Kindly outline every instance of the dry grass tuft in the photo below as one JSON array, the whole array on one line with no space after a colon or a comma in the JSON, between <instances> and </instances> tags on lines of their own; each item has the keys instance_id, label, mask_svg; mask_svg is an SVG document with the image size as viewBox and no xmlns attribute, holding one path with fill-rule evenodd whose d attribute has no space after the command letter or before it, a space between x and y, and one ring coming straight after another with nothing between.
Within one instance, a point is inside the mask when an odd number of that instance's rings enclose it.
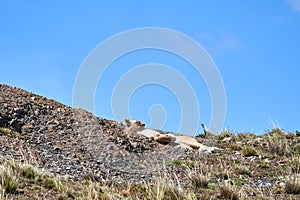
<instances>
[{"instance_id":1,"label":"dry grass tuft","mask_svg":"<svg viewBox=\"0 0 300 200\"><path fill-rule=\"evenodd\" d=\"M4 190L4 194L14 193L16 192L19 185L18 180L15 173L14 173L13 169L8 166L10 165L2 166L4 165L0 166L0 189L3 190Z\"/></svg>"},{"instance_id":2,"label":"dry grass tuft","mask_svg":"<svg viewBox=\"0 0 300 200\"><path fill-rule=\"evenodd\" d=\"M281 135L283 134L275 133L277 134L270 135L266 135L265 137L267 145L267 147L271 153L274 153L279 156L290 156L292 153L291 145L291 141L287 140L285 136Z\"/></svg>"},{"instance_id":3,"label":"dry grass tuft","mask_svg":"<svg viewBox=\"0 0 300 200\"><path fill-rule=\"evenodd\" d=\"M300 174L300 158L298 156L294 156L290 162L291 170L292 173L295 174Z\"/></svg>"},{"instance_id":4,"label":"dry grass tuft","mask_svg":"<svg viewBox=\"0 0 300 200\"><path fill-rule=\"evenodd\" d=\"M199 169L195 167L194 169L188 169L187 172L188 177L190 180L192 184L192 185L195 189L202 188L207 188L209 187L210 179L209 175L206 175L202 173Z\"/></svg>"},{"instance_id":5,"label":"dry grass tuft","mask_svg":"<svg viewBox=\"0 0 300 200\"><path fill-rule=\"evenodd\" d=\"M247 146L243 148L242 151L242 155L246 157L253 156L257 156L258 154L257 149L256 151L255 147L251 146Z\"/></svg>"},{"instance_id":6,"label":"dry grass tuft","mask_svg":"<svg viewBox=\"0 0 300 200\"><path fill-rule=\"evenodd\" d=\"M220 197L224 199L237 200L239 200L239 197L238 192L236 187L231 185L228 183L224 183L224 184L220 186Z\"/></svg>"},{"instance_id":7,"label":"dry grass tuft","mask_svg":"<svg viewBox=\"0 0 300 200\"><path fill-rule=\"evenodd\" d=\"M225 138L232 137L230 138L235 138L235 134L230 132L231 131L226 130L225 131L218 135L218 140L223 140Z\"/></svg>"},{"instance_id":8,"label":"dry grass tuft","mask_svg":"<svg viewBox=\"0 0 300 200\"><path fill-rule=\"evenodd\" d=\"M289 176L285 184L285 189L286 193L291 194L297 195L300 194L300 176L299 174L295 174L290 177Z\"/></svg>"}]
</instances>

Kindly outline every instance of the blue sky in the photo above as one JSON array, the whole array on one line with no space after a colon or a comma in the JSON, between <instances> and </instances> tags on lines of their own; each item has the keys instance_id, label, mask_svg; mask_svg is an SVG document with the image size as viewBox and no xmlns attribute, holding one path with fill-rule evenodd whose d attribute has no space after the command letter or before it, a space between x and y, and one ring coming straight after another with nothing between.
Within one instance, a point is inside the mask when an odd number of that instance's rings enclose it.
<instances>
[{"instance_id":1,"label":"blue sky","mask_svg":"<svg viewBox=\"0 0 300 200\"><path fill-rule=\"evenodd\" d=\"M61 102L67 105L72 105L73 86L79 69L84 60L95 47L108 38L123 31L145 27L160 27L175 30L189 36L205 48L215 63L222 77L226 91L226 119L223 127L236 132L246 131L259 134L278 125L286 131L299 130L300 96L299 90L300 82L299 76L300 72L300 0L293 0L239 1L235 0L223 1L157 1L81 1L34 1L0 0L0 82L6 84L19 87ZM196 75L189 63L177 56L163 51L149 50L133 52L120 58L111 65L99 83L95 98L97 116L113 119L110 105L112 91L120 77L129 70L139 65L152 62L164 64L179 71L190 83L195 90L198 100L200 112L200 123L209 124L211 112L210 97L203 78ZM180 109L178 99L166 88L155 85L148 85L136 91L132 96L129 102L131 118L139 119L149 124L150 120L148 112L151 105L162 104L167 114L167 119L164 130L177 131L180 123ZM185 133L191 135L195 133Z\"/></svg>"}]
</instances>

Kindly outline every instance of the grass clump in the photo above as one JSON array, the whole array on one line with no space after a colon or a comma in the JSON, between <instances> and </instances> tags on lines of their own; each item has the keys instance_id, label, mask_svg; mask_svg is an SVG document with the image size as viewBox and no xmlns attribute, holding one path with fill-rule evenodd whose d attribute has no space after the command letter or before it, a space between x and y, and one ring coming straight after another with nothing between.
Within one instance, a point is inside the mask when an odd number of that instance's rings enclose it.
<instances>
[{"instance_id":1,"label":"grass clump","mask_svg":"<svg viewBox=\"0 0 300 200\"><path fill-rule=\"evenodd\" d=\"M189 195L193 195L190 193L186 193L182 188L175 185L174 183L170 182L169 182L165 179L160 179L162 180L158 180L152 187L150 187L148 192L150 192L152 200L153 199L164 199L177 200L181 199L186 200L191 199L193 198Z\"/></svg>"},{"instance_id":2,"label":"grass clump","mask_svg":"<svg viewBox=\"0 0 300 200\"><path fill-rule=\"evenodd\" d=\"M17 132L8 128L2 127L0 127L0 135L3 134L9 136L18 136L21 135Z\"/></svg>"},{"instance_id":3,"label":"grass clump","mask_svg":"<svg viewBox=\"0 0 300 200\"><path fill-rule=\"evenodd\" d=\"M300 144L298 143L296 145L295 143L293 150L294 148L295 153L300 154Z\"/></svg>"},{"instance_id":4,"label":"grass clump","mask_svg":"<svg viewBox=\"0 0 300 200\"><path fill-rule=\"evenodd\" d=\"M54 179L50 178L51 177L46 177L43 181L43 186L49 189L51 189L55 188L56 185Z\"/></svg>"},{"instance_id":5,"label":"grass clump","mask_svg":"<svg viewBox=\"0 0 300 200\"><path fill-rule=\"evenodd\" d=\"M189 168L194 167L195 163L194 161L188 160L170 160L166 161L166 164L178 166L185 167Z\"/></svg>"},{"instance_id":6,"label":"grass clump","mask_svg":"<svg viewBox=\"0 0 300 200\"><path fill-rule=\"evenodd\" d=\"M242 148L240 144L236 143L229 143L228 146L229 148L235 150L236 151L240 151Z\"/></svg>"},{"instance_id":7,"label":"grass clump","mask_svg":"<svg viewBox=\"0 0 300 200\"><path fill-rule=\"evenodd\" d=\"M242 149L242 155L246 157L255 156L259 155L258 154L257 150L252 146L246 146L246 147Z\"/></svg>"},{"instance_id":8,"label":"grass clump","mask_svg":"<svg viewBox=\"0 0 300 200\"><path fill-rule=\"evenodd\" d=\"M208 175L205 175L199 171L199 170L195 168L196 169L191 170L187 170L188 177L190 180L194 188L207 188L209 187L210 179Z\"/></svg>"},{"instance_id":9,"label":"grass clump","mask_svg":"<svg viewBox=\"0 0 300 200\"><path fill-rule=\"evenodd\" d=\"M230 132L231 131L226 130L225 131L218 135L218 140L223 140L224 138L228 138L229 137L234 138L235 136L235 134Z\"/></svg>"},{"instance_id":10,"label":"grass clump","mask_svg":"<svg viewBox=\"0 0 300 200\"><path fill-rule=\"evenodd\" d=\"M236 200L240 200L239 199L237 188L227 183L223 184L220 188L220 197L224 199Z\"/></svg>"},{"instance_id":11,"label":"grass clump","mask_svg":"<svg viewBox=\"0 0 300 200\"><path fill-rule=\"evenodd\" d=\"M279 156L290 156L292 152L291 146L292 146L290 141L289 141L284 137L281 135L277 133L278 134L268 135L266 137L266 145L268 149L270 152L275 154Z\"/></svg>"},{"instance_id":12,"label":"grass clump","mask_svg":"<svg viewBox=\"0 0 300 200\"><path fill-rule=\"evenodd\" d=\"M271 136L278 136L285 137L285 134L282 129L278 128L275 128L273 129L266 134L269 134Z\"/></svg>"},{"instance_id":13,"label":"grass clump","mask_svg":"<svg viewBox=\"0 0 300 200\"><path fill-rule=\"evenodd\" d=\"M260 168L264 169L269 168L269 163L267 162L260 162L259 165Z\"/></svg>"},{"instance_id":14,"label":"grass clump","mask_svg":"<svg viewBox=\"0 0 300 200\"><path fill-rule=\"evenodd\" d=\"M291 161L290 160L291 172L294 174L300 174L300 158L298 157L293 157Z\"/></svg>"},{"instance_id":15,"label":"grass clump","mask_svg":"<svg viewBox=\"0 0 300 200\"><path fill-rule=\"evenodd\" d=\"M248 167L244 166L239 166L241 167L236 167L234 168L236 172L237 173L241 175L246 175L251 176L251 173Z\"/></svg>"},{"instance_id":16,"label":"grass clump","mask_svg":"<svg viewBox=\"0 0 300 200\"><path fill-rule=\"evenodd\" d=\"M300 194L300 176L299 174L295 174L290 177L289 177L287 181L286 180L285 189L286 193L291 194L297 195Z\"/></svg>"},{"instance_id":17,"label":"grass clump","mask_svg":"<svg viewBox=\"0 0 300 200\"><path fill-rule=\"evenodd\" d=\"M4 192L5 194L14 193L17 191L19 185L18 180L16 177L15 172L14 174L13 170L7 165L2 166L4 165L0 166L0 188L5 191Z\"/></svg>"},{"instance_id":18,"label":"grass clump","mask_svg":"<svg viewBox=\"0 0 300 200\"><path fill-rule=\"evenodd\" d=\"M240 185L238 186L244 185L248 183L248 181L243 179L237 178L233 178L232 180L235 185Z\"/></svg>"},{"instance_id":19,"label":"grass clump","mask_svg":"<svg viewBox=\"0 0 300 200\"><path fill-rule=\"evenodd\" d=\"M33 179L39 175L39 174L35 168L33 166L29 165L24 165L22 169L21 167L20 174L21 176L28 179Z\"/></svg>"}]
</instances>

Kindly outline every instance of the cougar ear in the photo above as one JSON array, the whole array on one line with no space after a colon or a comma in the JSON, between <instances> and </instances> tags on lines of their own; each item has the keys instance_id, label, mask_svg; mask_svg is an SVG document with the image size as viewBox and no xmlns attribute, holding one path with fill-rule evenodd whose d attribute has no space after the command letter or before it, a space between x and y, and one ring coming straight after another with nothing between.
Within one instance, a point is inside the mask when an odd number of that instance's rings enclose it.
<instances>
[{"instance_id":1,"label":"cougar ear","mask_svg":"<svg viewBox=\"0 0 300 200\"><path fill-rule=\"evenodd\" d=\"M145 127L145 124L140 121L137 121L137 124L142 127Z\"/></svg>"}]
</instances>

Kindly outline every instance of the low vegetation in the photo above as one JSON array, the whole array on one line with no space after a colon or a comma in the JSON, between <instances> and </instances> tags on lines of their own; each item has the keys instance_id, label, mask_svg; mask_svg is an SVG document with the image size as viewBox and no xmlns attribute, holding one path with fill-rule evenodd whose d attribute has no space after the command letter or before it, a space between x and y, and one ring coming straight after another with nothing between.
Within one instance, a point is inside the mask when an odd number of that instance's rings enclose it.
<instances>
[{"instance_id":1,"label":"low vegetation","mask_svg":"<svg viewBox=\"0 0 300 200\"><path fill-rule=\"evenodd\" d=\"M214 141L213 145L221 149L214 153L200 155L196 160L165 160L165 168L160 178L153 182L146 183L106 181L98 182L93 179L91 175L86 175L84 180L78 180L56 176L45 172L43 170L31 165L12 160L5 160L0 163L0 199L84 199L88 200L93 199L125 199L129 200L138 199L154 199L159 200L168 199L172 200L181 199L261 199L300 199L300 161L299 152L300 136L299 132L294 133L285 133L279 129L274 129L261 136L257 136L251 133L234 134L228 131L218 135L209 134L209 142ZM4 129L0 129L0 133L14 137L11 130ZM235 140L223 139L225 138L232 138Z\"/></svg>"}]
</instances>

